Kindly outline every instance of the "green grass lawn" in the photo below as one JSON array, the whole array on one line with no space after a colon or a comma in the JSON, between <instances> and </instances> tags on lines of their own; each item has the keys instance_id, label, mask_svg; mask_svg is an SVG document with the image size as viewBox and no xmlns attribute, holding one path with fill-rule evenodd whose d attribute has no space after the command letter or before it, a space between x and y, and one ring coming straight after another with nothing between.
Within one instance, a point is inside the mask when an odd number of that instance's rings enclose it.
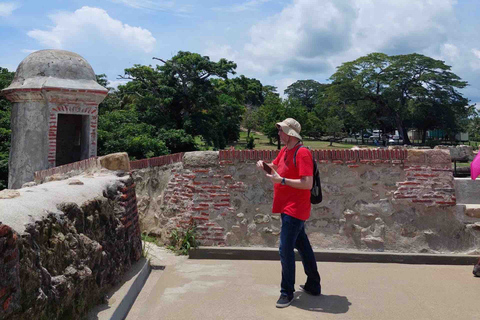
<instances>
[{"instance_id":1,"label":"green grass lawn","mask_svg":"<svg viewBox=\"0 0 480 320\"><path fill-rule=\"evenodd\" d=\"M337 143L334 142L330 147L330 142L324 141L306 139L304 141L304 145L313 149L349 149L356 145L355 144ZM270 144L268 137L262 134L255 134L251 133L255 139L255 145L254 149L259 150L277 150L277 144ZM234 146L236 150L241 150L246 149L247 139L247 132L240 132L240 137L238 141L228 146ZM201 150L212 150L212 147L206 147L204 142L199 135L194 139ZM368 148L372 148L370 145Z\"/></svg>"}]
</instances>

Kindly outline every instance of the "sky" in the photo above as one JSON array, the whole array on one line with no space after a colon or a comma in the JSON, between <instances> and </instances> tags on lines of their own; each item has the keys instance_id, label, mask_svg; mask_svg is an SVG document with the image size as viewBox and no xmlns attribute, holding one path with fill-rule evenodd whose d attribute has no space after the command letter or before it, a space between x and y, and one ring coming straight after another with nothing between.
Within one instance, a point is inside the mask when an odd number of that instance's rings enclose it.
<instances>
[{"instance_id":1,"label":"sky","mask_svg":"<svg viewBox=\"0 0 480 320\"><path fill-rule=\"evenodd\" d=\"M41 0L0 0L0 66L15 71L19 63L32 52L43 49L62 49L78 53L91 64L96 74L106 74L113 87L123 82L117 78L128 68L135 64L154 65L159 61L151 58L171 59L178 51L189 51L209 56L214 62L224 57L237 63L237 74L260 80L263 85L275 85L281 94L294 81L312 79L325 84L340 64L374 52L382 52L390 55L419 53L444 61L453 71L470 85L461 91L471 102L480 106L480 14L477 0L227 0Z\"/></svg>"}]
</instances>

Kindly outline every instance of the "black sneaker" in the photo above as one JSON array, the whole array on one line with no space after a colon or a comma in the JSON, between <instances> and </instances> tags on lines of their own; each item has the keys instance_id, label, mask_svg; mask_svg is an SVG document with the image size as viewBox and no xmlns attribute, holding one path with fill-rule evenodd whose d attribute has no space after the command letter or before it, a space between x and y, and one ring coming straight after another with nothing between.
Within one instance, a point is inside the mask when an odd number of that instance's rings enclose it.
<instances>
[{"instance_id":1,"label":"black sneaker","mask_svg":"<svg viewBox=\"0 0 480 320\"><path fill-rule=\"evenodd\" d=\"M294 298L294 296L281 295L278 300L276 304L276 307L279 308L283 308L289 306L292 302Z\"/></svg>"},{"instance_id":2,"label":"black sneaker","mask_svg":"<svg viewBox=\"0 0 480 320\"><path fill-rule=\"evenodd\" d=\"M305 289L305 285L300 285L300 287L301 291L306 292L308 294L315 296L319 296L321 293L321 288L319 292L315 291L312 291L306 288Z\"/></svg>"}]
</instances>

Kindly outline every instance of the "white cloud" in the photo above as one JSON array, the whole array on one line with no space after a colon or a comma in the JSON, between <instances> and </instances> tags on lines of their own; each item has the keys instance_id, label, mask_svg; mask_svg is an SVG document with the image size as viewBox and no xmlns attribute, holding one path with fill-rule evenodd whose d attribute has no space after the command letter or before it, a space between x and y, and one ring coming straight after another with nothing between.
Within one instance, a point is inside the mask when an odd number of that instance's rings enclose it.
<instances>
[{"instance_id":1,"label":"white cloud","mask_svg":"<svg viewBox=\"0 0 480 320\"><path fill-rule=\"evenodd\" d=\"M476 49L473 49L471 50L474 55L479 59L480 59L480 50Z\"/></svg>"},{"instance_id":2,"label":"white cloud","mask_svg":"<svg viewBox=\"0 0 480 320\"><path fill-rule=\"evenodd\" d=\"M19 5L15 3L11 2L0 2L0 18L1 16L5 17L10 16L15 9L19 8Z\"/></svg>"},{"instance_id":3,"label":"white cloud","mask_svg":"<svg viewBox=\"0 0 480 320\"><path fill-rule=\"evenodd\" d=\"M22 49L21 52L23 53L27 53L29 54L37 51L39 50L33 49Z\"/></svg>"},{"instance_id":4,"label":"white cloud","mask_svg":"<svg viewBox=\"0 0 480 320\"><path fill-rule=\"evenodd\" d=\"M458 47L454 45L449 43L445 43L441 49L441 55L450 59L453 60L457 59L459 56L459 51Z\"/></svg>"},{"instance_id":5,"label":"white cloud","mask_svg":"<svg viewBox=\"0 0 480 320\"><path fill-rule=\"evenodd\" d=\"M266 2L269 2L271 0L252 0L241 3L243 4L234 5L230 7L219 7L211 8L215 11L230 12L236 13L234 12L241 12L255 9L262 4Z\"/></svg>"},{"instance_id":6,"label":"white cloud","mask_svg":"<svg viewBox=\"0 0 480 320\"><path fill-rule=\"evenodd\" d=\"M117 3L121 3L130 7L138 9L164 10L168 10L171 9L175 6L175 2L173 1L162 1L140 0L110 0L113 2Z\"/></svg>"},{"instance_id":7,"label":"white cloud","mask_svg":"<svg viewBox=\"0 0 480 320\"><path fill-rule=\"evenodd\" d=\"M124 85L130 81L131 80L125 79L127 80L121 79L117 79L119 80L108 80L108 86L111 87L115 89L117 89L119 85Z\"/></svg>"},{"instance_id":8,"label":"white cloud","mask_svg":"<svg viewBox=\"0 0 480 320\"><path fill-rule=\"evenodd\" d=\"M335 67L342 63L372 52L378 51L393 54L420 52L431 50L438 52L442 49L441 44L446 42L456 23L453 10L454 0L423 1L413 0L394 1L374 0L294 0L292 4L287 6L279 13L253 26L250 31L250 41L244 48L245 53L257 66L251 70L259 69L266 74L279 74L290 75L296 72L305 73L328 73L334 71ZM454 54L453 47L442 47L450 53Z\"/></svg>"},{"instance_id":9,"label":"white cloud","mask_svg":"<svg viewBox=\"0 0 480 320\"><path fill-rule=\"evenodd\" d=\"M138 27L133 27L118 20L111 18L105 10L85 6L72 13L68 12L62 12L49 16L55 25L48 30L31 30L26 34L36 40L42 45L49 48L60 49L71 49L80 46L91 46L96 44L114 47L121 47L125 50L142 51L147 53L151 52L154 48L156 40L149 30Z\"/></svg>"},{"instance_id":10,"label":"white cloud","mask_svg":"<svg viewBox=\"0 0 480 320\"><path fill-rule=\"evenodd\" d=\"M280 79L274 80L273 86L277 87L277 91L280 95L281 97L285 97L285 96L284 92L286 88L298 80L299 79L291 78L282 78L284 79Z\"/></svg>"}]
</instances>

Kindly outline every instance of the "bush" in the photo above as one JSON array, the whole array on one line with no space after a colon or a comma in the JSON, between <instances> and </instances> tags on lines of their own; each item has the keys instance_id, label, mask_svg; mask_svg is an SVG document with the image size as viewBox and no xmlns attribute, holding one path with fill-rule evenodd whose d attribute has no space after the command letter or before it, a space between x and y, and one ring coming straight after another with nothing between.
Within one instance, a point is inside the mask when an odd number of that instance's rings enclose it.
<instances>
[{"instance_id":1,"label":"bush","mask_svg":"<svg viewBox=\"0 0 480 320\"><path fill-rule=\"evenodd\" d=\"M247 140L246 148L249 149L254 149L255 145L255 141L254 141L255 139L253 135L250 135L252 136L246 138Z\"/></svg>"},{"instance_id":2,"label":"bush","mask_svg":"<svg viewBox=\"0 0 480 320\"><path fill-rule=\"evenodd\" d=\"M186 152L190 151L194 151L198 150L194 137L187 133L182 129L169 129L171 130L160 129L158 132L158 138L164 141L166 146L170 151L172 153Z\"/></svg>"}]
</instances>

